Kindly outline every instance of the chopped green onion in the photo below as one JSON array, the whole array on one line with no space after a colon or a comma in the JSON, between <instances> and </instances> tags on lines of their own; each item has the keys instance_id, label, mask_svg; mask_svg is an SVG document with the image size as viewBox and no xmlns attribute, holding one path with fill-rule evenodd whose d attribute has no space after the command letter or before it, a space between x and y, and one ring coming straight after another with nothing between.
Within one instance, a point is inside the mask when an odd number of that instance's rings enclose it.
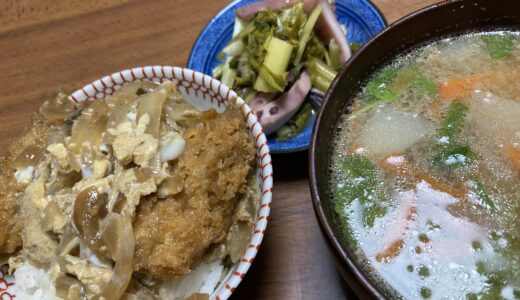
<instances>
[{"instance_id":1,"label":"chopped green onion","mask_svg":"<svg viewBox=\"0 0 520 300\"><path fill-rule=\"evenodd\" d=\"M511 35L492 35L490 36L482 36L481 38L484 42L490 54L493 59L501 59L507 56L515 49L513 41L514 41L514 37Z\"/></svg>"},{"instance_id":2,"label":"chopped green onion","mask_svg":"<svg viewBox=\"0 0 520 300\"><path fill-rule=\"evenodd\" d=\"M496 212L497 212L497 208L494 202L487 192L485 187L483 183L476 177L478 176L472 176L473 185L472 188L480 201L487 208L491 209L491 211Z\"/></svg>"}]
</instances>

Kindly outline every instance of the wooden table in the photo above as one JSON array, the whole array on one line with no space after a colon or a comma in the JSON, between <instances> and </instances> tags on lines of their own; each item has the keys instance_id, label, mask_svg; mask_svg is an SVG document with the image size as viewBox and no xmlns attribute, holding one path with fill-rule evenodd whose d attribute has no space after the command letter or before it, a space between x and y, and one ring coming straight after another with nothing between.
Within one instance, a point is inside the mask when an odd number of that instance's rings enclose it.
<instances>
[{"instance_id":1,"label":"wooden table","mask_svg":"<svg viewBox=\"0 0 520 300\"><path fill-rule=\"evenodd\" d=\"M10 139L27 124L30 116L44 98L59 89L69 92L101 76L130 67L156 64L185 66L192 45L199 33L212 16L227 4L227 0L169 0L153 1L97 0L86 1L80 0L57 1L51 0L0 0L0 146L3 150ZM271 217L266 236L258 256L244 281L235 292L235 299L332 299L351 298L348 287L344 284L329 255L312 208L308 184L307 165L307 152L295 154L274 156L275 189ZM436 1L432 0L373 0L391 23L406 14Z\"/></svg>"}]
</instances>

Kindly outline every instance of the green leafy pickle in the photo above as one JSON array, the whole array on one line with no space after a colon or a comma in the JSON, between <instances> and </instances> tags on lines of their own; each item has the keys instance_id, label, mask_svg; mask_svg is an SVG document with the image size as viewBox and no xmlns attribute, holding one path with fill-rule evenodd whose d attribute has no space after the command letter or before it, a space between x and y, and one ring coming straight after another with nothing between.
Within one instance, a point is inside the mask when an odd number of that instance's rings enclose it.
<instances>
[{"instance_id":1,"label":"green leafy pickle","mask_svg":"<svg viewBox=\"0 0 520 300\"><path fill-rule=\"evenodd\" d=\"M299 3L289 8L281 11L279 19L280 19L281 26L278 26L275 31L275 35L280 38L287 40L297 40L299 36L299 32L301 27L303 26L307 19L307 17L304 11L303 3Z\"/></svg>"},{"instance_id":2,"label":"green leafy pickle","mask_svg":"<svg viewBox=\"0 0 520 300\"><path fill-rule=\"evenodd\" d=\"M326 91L339 68L338 54L328 48L328 41L324 44L315 34L313 29L321 14L321 6L315 6L312 12L305 13L303 2L299 2L287 8L273 10L267 9L257 12L249 22L242 20L239 25L235 24L234 34L228 46L236 43L241 45L241 50L233 52L223 51L218 56L222 63L213 70L213 75L226 83L241 95L253 95L248 91L271 93L281 93L287 90L294 82L289 74L299 75L303 70L308 71L308 58L313 57L326 65L331 71L332 75L328 73L312 77L313 87ZM283 136L295 135L295 122L279 130Z\"/></svg>"},{"instance_id":3,"label":"green leafy pickle","mask_svg":"<svg viewBox=\"0 0 520 300\"><path fill-rule=\"evenodd\" d=\"M332 69L329 66L319 59L309 56L307 64L307 70L311 76L312 80L313 87L318 89L325 93L328 89L334 79L336 72Z\"/></svg>"},{"instance_id":4,"label":"green leafy pickle","mask_svg":"<svg viewBox=\"0 0 520 300\"><path fill-rule=\"evenodd\" d=\"M326 61L328 56L329 56L327 50L321 41L314 35L312 35L312 37L307 44L305 57L307 60L311 57L317 58Z\"/></svg>"},{"instance_id":5,"label":"green leafy pickle","mask_svg":"<svg viewBox=\"0 0 520 300\"><path fill-rule=\"evenodd\" d=\"M277 74L271 71L268 67L264 66L262 66L259 71L259 75L263 78L268 85L268 86L273 88L280 92L284 91L286 81L287 73L287 72L282 73L284 74Z\"/></svg>"},{"instance_id":6,"label":"green leafy pickle","mask_svg":"<svg viewBox=\"0 0 520 300\"><path fill-rule=\"evenodd\" d=\"M286 123L276 131L276 140L284 140L292 137L296 135L301 132L307 123L310 118L312 114L312 106L308 103L304 103L300 108L298 112Z\"/></svg>"},{"instance_id":7,"label":"green leafy pickle","mask_svg":"<svg viewBox=\"0 0 520 300\"><path fill-rule=\"evenodd\" d=\"M322 8L320 4L317 4L309 16L302 29L300 35L298 43L298 48L294 60L294 64L300 64L304 54L305 50L310 39L313 34L313 29L322 11Z\"/></svg>"}]
</instances>

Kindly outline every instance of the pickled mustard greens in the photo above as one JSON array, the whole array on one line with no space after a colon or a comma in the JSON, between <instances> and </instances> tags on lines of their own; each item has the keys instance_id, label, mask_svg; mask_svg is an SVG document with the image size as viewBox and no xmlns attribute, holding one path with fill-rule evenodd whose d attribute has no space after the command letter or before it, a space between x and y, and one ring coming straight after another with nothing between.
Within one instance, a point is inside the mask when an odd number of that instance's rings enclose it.
<instances>
[{"instance_id":1,"label":"pickled mustard greens","mask_svg":"<svg viewBox=\"0 0 520 300\"><path fill-rule=\"evenodd\" d=\"M517 82L520 75L520 35L515 32L486 32L441 40L399 57L373 75L363 87L354 101L351 114L345 115L340 122L331 160L331 187L335 211L342 226L345 242L355 249L361 266L377 283L389 298L421 299L520 299L520 122L520 87Z\"/></svg>"},{"instance_id":2,"label":"pickled mustard greens","mask_svg":"<svg viewBox=\"0 0 520 300\"><path fill-rule=\"evenodd\" d=\"M309 14L305 13L303 2L288 8L275 10L264 10L257 12L252 20L246 22L237 17L235 26L239 28L229 44L219 56L228 55L223 63L213 70L213 74L216 78L220 78L222 82L240 92L242 88L253 86L256 92L282 92L288 83L288 66L300 71L310 57L323 62L323 69L312 73L314 77L326 77L329 85L331 81L327 75L319 72L334 73L339 67L339 62L334 65L330 62L330 57L326 45L313 33L313 29L322 10L321 5L317 5Z\"/></svg>"},{"instance_id":3,"label":"pickled mustard greens","mask_svg":"<svg viewBox=\"0 0 520 300\"><path fill-rule=\"evenodd\" d=\"M251 106L267 134L275 132L278 140L286 139L296 135L302 131L311 116L311 110L303 102L312 88L322 95L326 92L340 67L350 55L350 49L347 54L344 47L348 48L345 33L338 23L328 2L282 1L262 1L238 9L232 40L217 57L223 62L212 71L214 76L240 94ZM311 80L297 89L290 88L302 81L303 73L309 74ZM269 103L276 108L272 110L263 110ZM342 33L330 36L331 32Z\"/></svg>"}]
</instances>

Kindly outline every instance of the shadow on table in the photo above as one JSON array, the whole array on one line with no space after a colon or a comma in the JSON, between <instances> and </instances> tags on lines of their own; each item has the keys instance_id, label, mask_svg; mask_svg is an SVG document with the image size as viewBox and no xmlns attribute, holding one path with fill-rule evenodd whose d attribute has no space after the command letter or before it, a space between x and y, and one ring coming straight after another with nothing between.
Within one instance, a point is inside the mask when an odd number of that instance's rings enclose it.
<instances>
[{"instance_id":1,"label":"shadow on table","mask_svg":"<svg viewBox=\"0 0 520 300\"><path fill-rule=\"evenodd\" d=\"M273 172L275 180L291 180L308 178L308 151L303 151L299 152L282 154L272 154L273 166Z\"/></svg>"}]
</instances>

